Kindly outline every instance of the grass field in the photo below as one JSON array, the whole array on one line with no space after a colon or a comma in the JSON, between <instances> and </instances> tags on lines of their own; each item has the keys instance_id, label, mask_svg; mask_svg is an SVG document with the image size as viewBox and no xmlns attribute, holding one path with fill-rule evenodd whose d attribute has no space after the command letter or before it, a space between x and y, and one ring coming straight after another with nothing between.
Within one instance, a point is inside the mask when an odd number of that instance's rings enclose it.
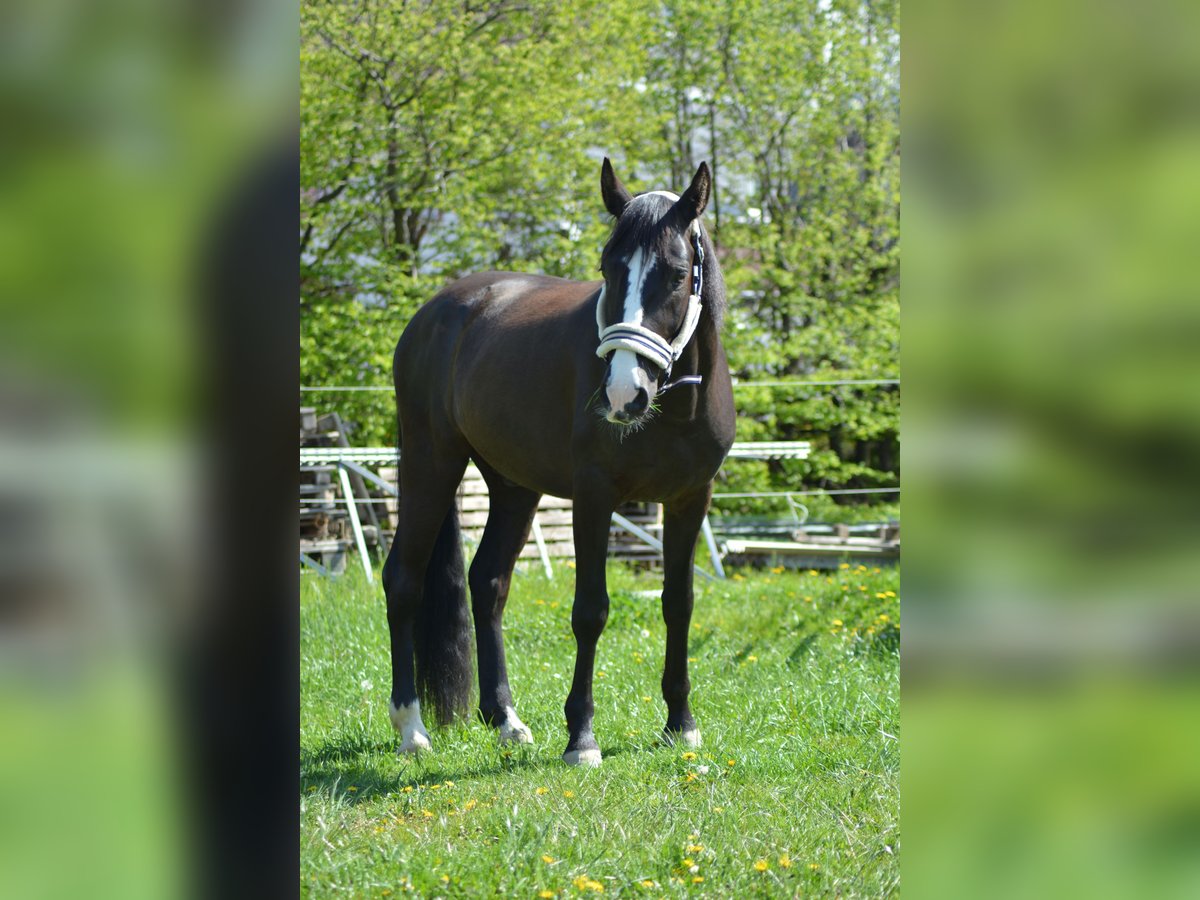
<instances>
[{"instance_id":1,"label":"grass field","mask_svg":"<svg viewBox=\"0 0 1200 900\"><path fill-rule=\"evenodd\" d=\"M899 572L847 567L831 573L741 572L722 582L697 582L691 646L692 705L704 742L694 753L657 741L666 716L660 692L664 631L657 594L659 577L612 564L609 575L611 614L598 651L594 728L606 761L597 769L566 767L559 758L567 742L563 707L575 656L569 616L574 573L561 565L554 580L531 573L515 578L504 626L510 673L518 713L534 732L534 746L501 751L493 732L475 720L433 732L434 752L418 759L399 758L385 706L391 681L382 590L352 573L334 581L305 575L301 590L301 886L305 896L541 897L796 896L876 897L899 893Z\"/></svg>"}]
</instances>

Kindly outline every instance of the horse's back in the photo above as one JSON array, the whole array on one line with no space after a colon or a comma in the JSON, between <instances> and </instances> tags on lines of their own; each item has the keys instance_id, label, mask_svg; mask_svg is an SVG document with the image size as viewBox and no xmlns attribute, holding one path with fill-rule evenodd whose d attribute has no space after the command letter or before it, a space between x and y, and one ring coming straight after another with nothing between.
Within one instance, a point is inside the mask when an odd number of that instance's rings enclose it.
<instances>
[{"instance_id":1,"label":"horse's back","mask_svg":"<svg viewBox=\"0 0 1200 900\"><path fill-rule=\"evenodd\" d=\"M450 427L485 455L510 456L510 448L529 440L531 431L548 430L541 439L564 439L558 432L569 431L576 364L597 362L587 343L595 340L593 301L601 285L541 275L493 271L471 274L443 288L415 314L400 339L393 363L400 418ZM543 415L535 425L519 413L533 401L561 411L549 422ZM550 484L526 485L546 491Z\"/></svg>"}]
</instances>

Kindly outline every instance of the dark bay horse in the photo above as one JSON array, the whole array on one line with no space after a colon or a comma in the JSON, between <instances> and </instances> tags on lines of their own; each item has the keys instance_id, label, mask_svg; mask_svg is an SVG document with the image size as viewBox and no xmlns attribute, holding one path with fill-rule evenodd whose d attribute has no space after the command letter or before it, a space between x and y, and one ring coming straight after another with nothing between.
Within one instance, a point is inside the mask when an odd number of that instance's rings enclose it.
<instances>
[{"instance_id":1,"label":"dark bay horse","mask_svg":"<svg viewBox=\"0 0 1200 900\"><path fill-rule=\"evenodd\" d=\"M711 178L703 162L682 197L661 190L632 197L605 158L600 176L603 202L616 221L601 257L602 283L487 271L448 285L416 313L397 344L394 371L401 445L399 527L383 571L393 664L390 716L402 739L400 751L414 753L432 747L421 717L420 694L443 724L469 707L471 668L467 589L475 628L481 718L498 730L500 742L532 742L532 735L515 712L506 669L501 622L514 568L542 493L572 499L577 571L571 623L578 647L573 682L564 707L570 736L563 758L568 764L600 764L601 752L593 732L593 673L597 643L609 613L605 568L611 513L625 500L658 501L664 505L664 586L662 596L667 648L661 689L668 709L664 736L697 747L701 737L689 708L688 631L693 605L693 563L697 537L710 501L712 481L734 438L734 410L729 372L718 332L727 301L715 251L699 220L709 198ZM490 490L490 513L469 573L465 574L455 494L469 459L478 465Z\"/></svg>"}]
</instances>

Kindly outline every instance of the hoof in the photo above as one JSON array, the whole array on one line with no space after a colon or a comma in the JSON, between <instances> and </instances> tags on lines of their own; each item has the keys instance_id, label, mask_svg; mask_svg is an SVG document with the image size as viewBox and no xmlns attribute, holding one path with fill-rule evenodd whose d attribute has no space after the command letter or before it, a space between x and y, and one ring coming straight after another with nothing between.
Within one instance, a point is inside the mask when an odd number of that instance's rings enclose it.
<instances>
[{"instance_id":1,"label":"hoof","mask_svg":"<svg viewBox=\"0 0 1200 900\"><path fill-rule=\"evenodd\" d=\"M602 755L600 749L584 749L586 750L566 751L563 755L563 759L566 764L573 766L582 766L596 767L602 764Z\"/></svg>"},{"instance_id":2,"label":"hoof","mask_svg":"<svg viewBox=\"0 0 1200 900\"><path fill-rule=\"evenodd\" d=\"M523 723L518 720L515 724L504 723L500 728L498 734L500 745L513 744L533 744L533 739L530 729Z\"/></svg>"},{"instance_id":3,"label":"hoof","mask_svg":"<svg viewBox=\"0 0 1200 900\"><path fill-rule=\"evenodd\" d=\"M692 728L682 731L674 731L664 730L663 735L663 740L669 745L674 745L678 743L690 748L699 748L701 745L701 736L698 728Z\"/></svg>"},{"instance_id":4,"label":"hoof","mask_svg":"<svg viewBox=\"0 0 1200 900\"><path fill-rule=\"evenodd\" d=\"M398 755L408 755L415 756L421 752L426 752L432 749L431 743L428 735L420 733L413 733L403 740L398 750Z\"/></svg>"},{"instance_id":5,"label":"hoof","mask_svg":"<svg viewBox=\"0 0 1200 900\"><path fill-rule=\"evenodd\" d=\"M519 718L512 707L508 705L505 709L505 718L498 728L499 741L500 745L511 744L533 744L532 732Z\"/></svg>"},{"instance_id":6,"label":"hoof","mask_svg":"<svg viewBox=\"0 0 1200 900\"><path fill-rule=\"evenodd\" d=\"M409 705L397 706L393 703L389 703L389 717L394 728L400 735L402 739L398 753L402 755L414 755L419 752L431 750L431 742L427 731L421 721L419 703L415 702Z\"/></svg>"}]
</instances>

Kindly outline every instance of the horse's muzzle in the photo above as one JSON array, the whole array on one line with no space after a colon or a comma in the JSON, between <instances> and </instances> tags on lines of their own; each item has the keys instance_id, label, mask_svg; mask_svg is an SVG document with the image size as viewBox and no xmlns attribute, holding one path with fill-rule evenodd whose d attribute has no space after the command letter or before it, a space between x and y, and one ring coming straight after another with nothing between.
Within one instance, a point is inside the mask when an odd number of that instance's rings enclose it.
<instances>
[{"instance_id":1,"label":"horse's muzzle","mask_svg":"<svg viewBox=\"0 0 1200 900\"><path fill-rule=\"evenodd\" d=\"M608 403L608 410L605 417L608 421L622 425L632 424L645 415L649 408L650 400L648 392L643 388L638 388L634 399L626 403L619 409L614 409Z\"/></svg>"}]
</instances>

